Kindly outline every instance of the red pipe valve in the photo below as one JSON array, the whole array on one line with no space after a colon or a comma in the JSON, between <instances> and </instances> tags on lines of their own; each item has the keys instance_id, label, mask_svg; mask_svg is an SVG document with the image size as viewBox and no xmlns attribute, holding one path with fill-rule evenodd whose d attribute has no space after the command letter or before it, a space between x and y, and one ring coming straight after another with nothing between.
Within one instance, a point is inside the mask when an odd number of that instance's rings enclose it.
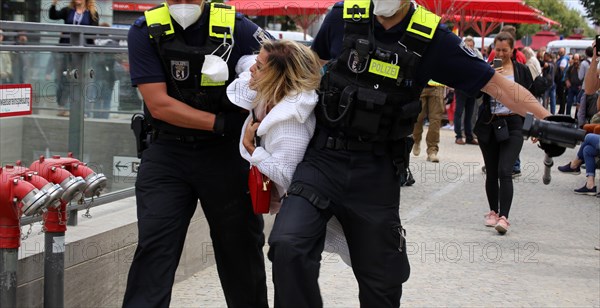
<instances>
[{"instance_id":1,"label":"red pipe valve","mask_svg":"<svg viewBox=\"0 0 600 308\"><path fill-rule=\"evenodd\" d=\"M38 173L42 177L51 182L59 185L64 191L62 195L62 200L69 202L72 200L77 200L81 198L86 186L85 180L79 176L75 176L70 172L59 162L53 159L46 159L42 155L39 160L35 161L31 164L30 169Z\"/></svg>"},{"instance_id":2,"label":"red pipe valve","mask_svg":"<svg viewBox=\"0 0 600 308\"><path fill-rule=\"evenodd\" d=\"M54 172L56 172L55 168L61 168L69 172L74 176L83 179L85 185L82 190L85 197L99 196L101 192L107 185L107 178L101 173L96 173L84 163L72 157L72 153L68 153L68 157L61 157L56 155L51 158L45 158L42 155L39 160L33 163L30 168L38 171L42 168L49 169ZM64 189L66 187L61 184Z\"/></svg>"},{"instance_id":3,"label":"red pipe valve","mask_svg":"<svg viewBox=\"0 0 600 308\"><path fill-rule=\"evenodd\" d=\"M19 172L15 172L15 167L11 165L8 165L0 170L0 207L4 208L21 203L20 210L24 215L32 215L37 213L44 209L51 201L50 196L45 192L40 190L31 183L25 181L21 174ZM22 213L16 213L19 218Z\"/></svg>"}]
</instances>

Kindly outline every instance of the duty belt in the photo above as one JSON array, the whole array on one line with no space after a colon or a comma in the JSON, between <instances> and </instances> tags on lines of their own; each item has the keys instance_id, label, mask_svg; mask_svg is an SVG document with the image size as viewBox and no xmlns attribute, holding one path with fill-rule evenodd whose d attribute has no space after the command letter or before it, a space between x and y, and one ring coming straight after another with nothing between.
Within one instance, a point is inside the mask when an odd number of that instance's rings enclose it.
<instances>
[{"instance_id":1,"label":"duty belt","mask_svg":"<svg viewBox=\"0 0 600 308\"><path fill-rule=\"evenodd\" d=\"M193 143L211 140L215 140L219 137L215 135L183 135L175 134L165 131L155 130L153 133L153 138L156 140L161 140L176 141L184 143Z\"/></svg>"},{"instance_id":2,"label":"duty belt","mask_svg":"<svg viewBox=\"0 0 600 308\"><path fill-rule=\"evenodd\" d=\"M317 147L321 148L325 148L335 150L358 151L372 151L374 148L374 143L370 142L366 142L341 136L330 136L324 132L317 132L316 142Z\"/></svg>"},{"instance_id":3,"label":"duty belt","mask_svg":"<svg viewBox=\"0 0 600 308\"><path fill-rule=\"evenodd\" d=\"M373 143L362 142L357 140L348 139L343 137L331 137L331 136L326 139L325 148L336 150L359 151L369 151L373 150Z\"/></svg>"}]
</instances>

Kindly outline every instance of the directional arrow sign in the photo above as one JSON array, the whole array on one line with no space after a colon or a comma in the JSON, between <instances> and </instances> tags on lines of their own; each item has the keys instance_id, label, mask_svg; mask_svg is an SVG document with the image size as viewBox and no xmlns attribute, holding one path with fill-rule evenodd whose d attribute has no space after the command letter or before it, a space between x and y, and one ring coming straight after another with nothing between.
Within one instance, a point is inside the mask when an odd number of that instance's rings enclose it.
<instances>
[{"instance_id":1,"label":"directional arrow sign","mask_svg":"<svg viewBox=\"0 0 600 308\"><path fill-rule=\"evenodd\" d=\"M137 176L138 168L140 161L141 160L136 157L114 156L113 159L113 176L135 177Z\"/></svg>"},{"instance_id":2,"label":"directional arrow sign","mask_svg":"<svg viewBox=\"0 0 600 308\"><path fill-rule=\"evenodd\" d=\"M120 161L119 161L115 164L115 168L120 171L126 170L129 166L125 164L121 164L123 163Z\"/></svg>"}]
</instances>

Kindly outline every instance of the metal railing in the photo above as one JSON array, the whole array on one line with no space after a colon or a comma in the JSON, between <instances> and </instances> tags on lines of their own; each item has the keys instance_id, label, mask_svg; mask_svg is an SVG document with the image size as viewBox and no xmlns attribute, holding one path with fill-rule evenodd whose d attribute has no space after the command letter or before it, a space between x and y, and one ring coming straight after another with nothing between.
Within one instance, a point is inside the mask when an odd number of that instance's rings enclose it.
<instances>
[{"instance_id":1,"label":"metal railing","mask_svg":"<svg viewBox=\"0 0 600 308\"><path fill-rule=\"evenodd\" d=\"M133 185L136 175L133 165L137 159L133 135L129 128L129 120L133 113L142 111L142 100L136 89L130 86L126 41L128 30L104 27L5 21L0 21L0 27L3 31L4 42L0 42L0 53L9 54L11 59L11 76L1 81L3 86L14 84L32 84L32 115L0 118L0 164L5 165L20 160L26 165L41 155L65 155L69 152L98 172L106 175L109 184L101 196L69 206L69 225L77 225L77 211L133 196ZM41 220L39 216L21 218L21 225L28 224ZM0 70L5 71L8 65L0 62ZM19 42L19 36L26 36L27 42ZM130 170L121 172L126 167Z\"/></svg>"}]
</instances>

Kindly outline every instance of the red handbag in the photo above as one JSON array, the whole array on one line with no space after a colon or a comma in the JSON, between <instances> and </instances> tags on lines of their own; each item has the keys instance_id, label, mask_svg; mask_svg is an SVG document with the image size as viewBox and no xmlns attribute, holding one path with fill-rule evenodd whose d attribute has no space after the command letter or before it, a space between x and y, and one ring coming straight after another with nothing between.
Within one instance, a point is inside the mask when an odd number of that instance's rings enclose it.
<instances>
[{"instance_id":1,"label":"red handbag","mask_svg":"<svg viewBox=\"0 0 600 308\"><path fill-rule=\"evenodd\" d=\"M271 182L268 177L263 175L255 165L252 165L249 172L248 185L254 212L256 214L261 214L268 213L270 208L271 188ZM260 138L256 134L254 142L256 146L260 145ZM253 109L251 112L255 122L257 121L256 116Z\"/></svg>"},{"instance_id":2,"label":"red handbag","mask_svg":"<svg viewBox=\"0 0 600 308\"><path fill-rule=\"evenodd\" d=\"M262 174L256 166L252 165L249 172L248 185L252 203L254 212L256 214L263 214L269 212L271 193L271 183L270 179Z\"/></svg>"}]
</instances>

